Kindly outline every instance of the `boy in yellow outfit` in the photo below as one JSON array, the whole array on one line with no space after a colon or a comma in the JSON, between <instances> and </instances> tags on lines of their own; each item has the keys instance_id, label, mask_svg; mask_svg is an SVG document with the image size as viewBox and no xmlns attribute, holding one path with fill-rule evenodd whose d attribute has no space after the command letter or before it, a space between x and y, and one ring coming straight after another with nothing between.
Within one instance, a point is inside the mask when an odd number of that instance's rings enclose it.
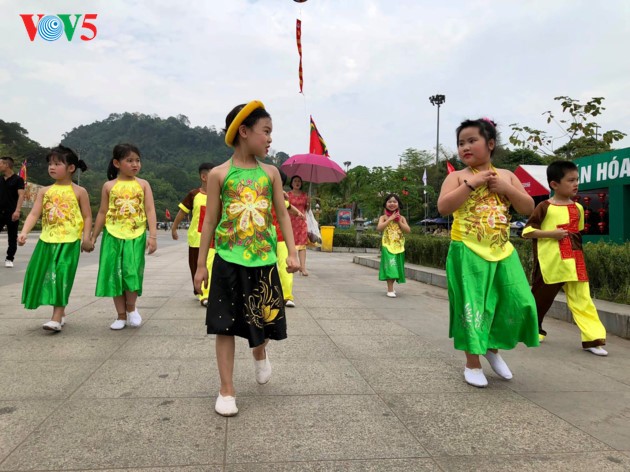
<instances>
[{"instance_id":1,"label":"boy in yellow outfit","mask_svg":"<svg viewBox=\"0 0 630 472\"><path fill-rule=\"evenodd\" d=\"M579 177L577 166L569 161L554 161L547 169L547 176L550 188L554 191L553 197L539 204L530 217L522 233L524 238L533 238L534 265L532 277L532 292L536 301L539 324L539 334L541 342L547 334L542 328L542 322L560 288L564 288L568 305L576 324L580 328L583 349L599 356L607 356L608 352L600 346L605 345L606 331L600 320L595 306L591 298L587 273L582 248L582 238L580 233L584 228L584 211L582 206L570 199L577 194Z\"/></svg>"},{"instance_id":2,"label":"boy in yellow outfit","mask_svg":"<svg viewBox=\"0 0 630 472\"><path fill-rule=\"evenodd\" d=\"M207 197L205 188L209 171L215 166L210 163L202 163L199 167L199 174L201 182L201 187L191 190L179 205L179 211L175 218L172 228L172 238L177 241L178 237L177 228L186 215L192 212L190 224L187 234L189 249L189 265L193 282L195 273L197 269L197 262L201 237L201 232L205 215ZM201 294L194 290L194 294L198 297L202 306L207 306L207 302L209 293L209 281L207 286L203 285ZM215 253L212 240L207 259L208 272L210 275Z\"/></svg>"}]
</instances>

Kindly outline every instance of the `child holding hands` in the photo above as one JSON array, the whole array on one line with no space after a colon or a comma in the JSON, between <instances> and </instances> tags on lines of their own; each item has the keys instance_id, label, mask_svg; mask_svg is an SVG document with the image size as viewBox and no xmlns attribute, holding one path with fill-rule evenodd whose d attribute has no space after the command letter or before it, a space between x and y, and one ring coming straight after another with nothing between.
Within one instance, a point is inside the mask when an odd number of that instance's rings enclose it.
<instances>
[{"instance_id":1,"label":"child holding hands","mask_svg":"<svg viewBox=\"0 0 630 472\"><path fill-rule=\"evenodd\" d=\"M20 246L26 245L27 237L41 215L42 221L42 233L28 265L23 285L22 302L27 309L35 309L42 305L53 305L53 314L51 320L43 324L43 330L60 332L65 324L65 311L75 278L80 252L91 252L94 246L89 237L92 224L92 215L87 191L72 182L72 176L77 169L83 171L87 170L86 164L69 148L60 145L52 150L46 157L49 175L56 181L53 185L42 188L37 195L33 208L26 219L17 241Z\"/></svg>"},{"instance_id":2,"label":"child holding hands","mask_svg":"<svg viewBox=\"0 0 630 472\"><path fill-rule=\"evenodd\" d=\"M100 208L96 218L91 240L94 244L103 230L96 289L96 297L113 297L117 318L109 327L113 330L120 330L128 326L137 327L141 325L142 319L136 307L137 298L142 294L143 278L145 262L145 247L151 255L157 248L157 226L154 202L151 187L147 181L136 177L141 168L140 150L131 144L119 144L113 148L113 155L108 168L108 181L103 185ZM149 230L148 240L146 234L147 225Z\"/></svg>"}]
</instances>

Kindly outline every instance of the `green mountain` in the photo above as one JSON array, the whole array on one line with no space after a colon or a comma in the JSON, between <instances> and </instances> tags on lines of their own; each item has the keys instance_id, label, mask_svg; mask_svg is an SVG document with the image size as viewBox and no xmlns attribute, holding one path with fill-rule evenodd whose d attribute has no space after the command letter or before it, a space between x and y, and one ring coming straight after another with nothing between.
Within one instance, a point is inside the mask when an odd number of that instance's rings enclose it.
<instances>
[{"instance_id":1,"label":"green mountain","mask_svg":"<svg viewBox=\"0 0 630 472\"><path fill-rule=\"evenodd\" d=\"M102 185L107 180L106 171L115 145L121 143L132 143L141 150L142 168L139 176L149 181L153 190L158 220L164 220L165 209L169 209L173 218L177 211L177 205L190 190L199 186L198 165L204 162L219 164L230 158L231 150L224 144L224 134L213 127L191 127L188 118L183 115L164 119L157 116L138 113L112 114L104 120L80 126L64 134L61 144L73 148L88 165L88 170L74 179L88 190L94 214L98 209ZM29 181L41 184L50 184L45 158L48 150L29 138L28 133L19 123L6 123L0 119L0 150L2 154L11 155L17 163L27 159ZM274 164L279 165L289 157L280 151L271 159Z\"/></svg>"}]
</instances>

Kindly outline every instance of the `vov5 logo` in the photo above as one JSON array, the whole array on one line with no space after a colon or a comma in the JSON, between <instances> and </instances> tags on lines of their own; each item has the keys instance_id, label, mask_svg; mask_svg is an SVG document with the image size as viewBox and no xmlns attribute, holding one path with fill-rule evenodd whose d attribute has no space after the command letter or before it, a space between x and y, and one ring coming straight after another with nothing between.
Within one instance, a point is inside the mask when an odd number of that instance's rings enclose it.
<instances>
[{"instance_id":1,"label":"vov5 logo","mask_svg":"<svg viewBox=\"0 0 630 472\"><path fill-rule=\"evenodd\" d=\"M80 39L84 41L91 41L97 36L97 28L93 21L97 19L97 14L59 14L55 15L33 14L20 14L27 32L30 41L33 42L37 34L44 40L49 41L57 41L64 33L68 41L72 41L76 31L79 26L79 22L83 16L83 19L79 29L87 30L92 35L81 34ZM37 24L35 19L37 15ZM74 20L70 19L74 16Z\"/></svg>"}]
</instances>

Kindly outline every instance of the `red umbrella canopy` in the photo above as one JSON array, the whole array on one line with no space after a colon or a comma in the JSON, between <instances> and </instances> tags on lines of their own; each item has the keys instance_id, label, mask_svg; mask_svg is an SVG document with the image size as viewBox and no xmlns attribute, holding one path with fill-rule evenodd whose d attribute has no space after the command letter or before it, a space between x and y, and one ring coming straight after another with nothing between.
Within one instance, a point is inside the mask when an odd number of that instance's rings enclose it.
<instances>
[{"instance_id":1,"label":"red umbrella canopy","mask_svg":"<svg viewBox=\"0 0 630 472\"><path fill-rule=\"evenodd\" d=\"M293 156L283 163L281 167L288 177L299 176L305 181L315 183L338 183L346 177L346 174L339 165L327 156L316 154L300 154Z\"/></svg>"}]
</instances>

